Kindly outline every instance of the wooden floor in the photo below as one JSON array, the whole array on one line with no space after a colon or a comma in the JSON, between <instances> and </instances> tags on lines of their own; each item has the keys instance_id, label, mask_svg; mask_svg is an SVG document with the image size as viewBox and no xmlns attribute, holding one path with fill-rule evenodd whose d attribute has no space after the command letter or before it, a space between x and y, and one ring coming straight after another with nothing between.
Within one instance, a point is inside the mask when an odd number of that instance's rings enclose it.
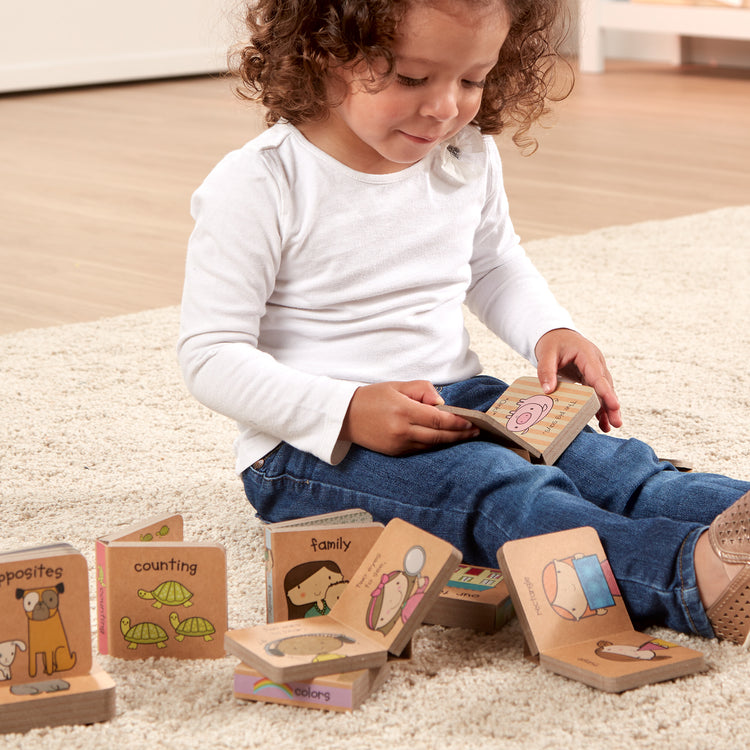
<instances>
[{"instance_id":1,"label":"wooden floor","mask_svg":"<svg viewBox=\"0 0 750 750\"><path fill-rule=\"evenodd\" d=\"M259 112L234 98L227 80L207 77L0 97L0 332L80 321L179 303L186 242L190 231L189 200L192 191L222 155L259 132L263 126ZM552 129L539 131L540 151L523 158L505 138L500 139L507 188L517 229L525 240L585 232L603 226L674 217L731 205L750 204L750 73L618 63L601 75L579 75L573 96L557 107Z\"/></svg>"}]
</instances>

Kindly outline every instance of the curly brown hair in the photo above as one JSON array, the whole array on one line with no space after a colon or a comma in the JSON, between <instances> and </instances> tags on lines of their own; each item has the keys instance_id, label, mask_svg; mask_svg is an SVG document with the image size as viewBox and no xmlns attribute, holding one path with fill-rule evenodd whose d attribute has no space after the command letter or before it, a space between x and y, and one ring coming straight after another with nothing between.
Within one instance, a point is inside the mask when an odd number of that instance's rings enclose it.
<instances>
[{"instance_id":1,"label":"curly brown hair","mask_svg":"<svg viewBox=\"0 0 750 750\"><path fill-rule=\"evenodd\" d=\"M261 103L266 109L266 123L271 125L282 119L297 125L325 119L331 106L328 73L334 67L365 63L373 73L374 84L387 85L394 73L393 47L400 21L415 0L252 0L244 17L250 38L230 53L230 70L240 78L236 92L243 98ZM536 140L528 134L531 126L549 111L549 102L562 100L571 92L573 79L571 67L563 62L566 76L558 78L559 47L565 37L567 13L565 0L494 0L503 3L511 19L510 29L495 66L486 78L479 110L473 122L483 133L499 134L509 127L514 128L513 141L528 152L536 149ZM485 5L493 0L460 0Z\"/></svg>"}]
</instances>

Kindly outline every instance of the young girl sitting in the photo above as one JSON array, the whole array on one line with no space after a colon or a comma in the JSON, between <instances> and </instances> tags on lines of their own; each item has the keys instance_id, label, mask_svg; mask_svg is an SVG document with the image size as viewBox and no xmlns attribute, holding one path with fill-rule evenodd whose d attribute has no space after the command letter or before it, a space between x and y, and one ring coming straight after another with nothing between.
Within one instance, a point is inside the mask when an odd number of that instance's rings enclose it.
<instances>
[{"instance_id":1,"label":"young girl sitting","mask_svg":"<svg viewBox=\"0 0 750 750\"><path fill-rule=\"evenodd\" d=\"M678 472L643 443L602 434L621 424L619 403L602 353L579 333L522 250L509 218L499 155L491 134L516 126L516 143L528 142L528 128L545 110L556 57L552 39L561 2L552 0L258 0L248 10L250 37L239 62L246 96L266 105L269 130L223 159L193 196L195 225L188 251L179 351L182 370L191 392L208 407L237 420L236 465L253 508L267 522L360 506L382 522L398 516L452 542L471 564L496 566L496 549L508 540L587 525L597 530L636 626L664 624L681 631L745 642L750 625L732 605L750 597L750 483L715 475ZM464 327L464 303L501 339L535 365L545 393L554 390L559 374L593 385L600 399L599 431L584 429L553 467L530 464L510 450L483 439L468 421L435 408L443 402L486 411L507 385L483 374Z\"/></svg>"}]
</instances>

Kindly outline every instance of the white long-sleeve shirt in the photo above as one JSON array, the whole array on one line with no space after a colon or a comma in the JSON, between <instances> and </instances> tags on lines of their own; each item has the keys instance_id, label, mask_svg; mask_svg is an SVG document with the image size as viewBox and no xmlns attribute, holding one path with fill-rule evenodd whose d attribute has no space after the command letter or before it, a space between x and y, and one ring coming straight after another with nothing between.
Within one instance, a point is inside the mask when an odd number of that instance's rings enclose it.
<instances>
[{"instance_id":1,"label":"white long-sleeve shirt","mask_svg":"<svg viewBox=\"0 0 750 750\"><path fill-rule=\"evenodd\" d=\"M523 251L509 218L499 155L493 140L470 127L411 167L392 174L374 175L353 171L314 146L292 125L279 123L222 160L194 194L192 204L195 227L189 242L178 351L183 375L190 391L203 404L237 421L236 468L239 473L282 441L336 464L350 447L338 437L351 397L359 385L382 381L424 379L440 385L477 375L482 369L464 326L462 302L510 346L533 363L535 345L544 332L573 325Z\"/></svg>"}]
</instances>

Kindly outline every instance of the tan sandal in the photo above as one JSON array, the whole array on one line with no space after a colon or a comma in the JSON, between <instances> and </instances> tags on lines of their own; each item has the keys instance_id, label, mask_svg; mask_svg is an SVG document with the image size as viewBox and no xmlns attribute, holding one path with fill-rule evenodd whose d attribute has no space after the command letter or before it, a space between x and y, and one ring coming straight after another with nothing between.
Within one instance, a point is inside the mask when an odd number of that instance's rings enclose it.
<instances>
[{"instance_id":1,"label":"tan sandal","mask_svg":"<svg viewBox=\"0 0 750 750\"><path fill-rule=\"evenodd\" d=\"M723 562L744 565L720 596L717 601L708 608L707 615L718 638L729 640L746 648L750 647L750 493L746 493L731 506L714 519L708 530L708 538L712 549Z\"/></svg>"}]
</instances>

